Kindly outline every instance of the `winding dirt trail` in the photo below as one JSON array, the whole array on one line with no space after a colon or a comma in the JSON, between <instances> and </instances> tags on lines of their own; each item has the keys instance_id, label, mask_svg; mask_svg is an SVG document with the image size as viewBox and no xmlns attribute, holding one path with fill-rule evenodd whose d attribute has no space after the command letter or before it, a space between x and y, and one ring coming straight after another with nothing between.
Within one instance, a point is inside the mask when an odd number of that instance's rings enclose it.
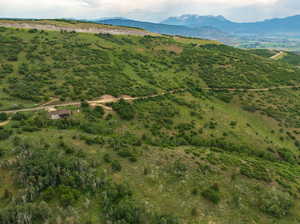
<instances>
[{"instance_id":1,"label":"winding dirt trail","mask_svg":"<svg viewBox=\"0 0 300 224\"><path fill-rule=\"evenodd\" d=\"M100 106L107 110L111 110L113 109L109 107L104 104L117 102L122 99L126 101L133 101L137 100L153 98L166 95L169 94L174 94L188 90L186 89L176 89L163 93L140 97L122 96L117 98L113 97L103 97L97 100L89 101L87 102L92 106ZM50 105L34 107L35 108L28 108L12 110L0 111L2 113L13 114L19 112L30 112L44 110L48 110L55 107L77 106L81 106L81 102L70 102L66 103L61 103ZM283 86L275 87L251 89L233 88L202 88L202 90L224 91L229 91L233 92L237 91L237 92L241 91L252 92L263 92L270 91L278 89L289 89L300 88L300 84L299 86Z\"/></svg>"},{"instance_id":2,"label":"winding dirt trail","mask_svg":"<svg viewBox=\"0 0 300 224\"><path fill-rule=\"evenodd\" d=\"M206 90L223 91L238 91L255 92L263 92L275 90L280 89L289 89L300 88L300 84L299 86L280 86L276 87L262 88L248 88L250 89L244 88L203 88L201 89Z\"/></svg>"},{"instance_id":3,"label":"winding dirt trail","mask_svg":"<svg viewBox=\"0 0 300 224\"><path fill-rule=\"evenodd\" d=\"M0 127L3 127L7 125L8 123L9 125L10 120L6 120L8 121L0 122Z\"/></svg>"},{"instance_id":4,"label":"winding dirt trail","mask_svg":"<svg viewBox=\"0 0 300 224\"><path fill-rule=\"evenodd\" d=\"M280 51L280 52L270 57L271 59L278 60L285 56L286 53L284 51Z\"/></svg>"}]
</instances>

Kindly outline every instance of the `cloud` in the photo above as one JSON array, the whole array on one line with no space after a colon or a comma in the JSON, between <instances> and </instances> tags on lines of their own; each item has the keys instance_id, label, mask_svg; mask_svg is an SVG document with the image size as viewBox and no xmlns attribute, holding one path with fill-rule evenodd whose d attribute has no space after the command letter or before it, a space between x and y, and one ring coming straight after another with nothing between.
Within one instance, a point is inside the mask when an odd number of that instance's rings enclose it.
<instances>
[{"instance_id":1,"label":"cloud","mask_svg":"<svg viewBox=\"0 0 300 224\"><path fill-rule=\"evenodd\" d=\"M170 16L174 16L182 14L191 14L189 13L204 15L211 14L216 15L221 14L237 20L253 20L263 18L267 18L271 15L286 15L300 13L300 9L298 0L0 0L0 17L51 18L91 18L112 17L119 16L132 18L136 19L158 21Z\"/></svg>"},{"instance_id":2,"label":"cloud","mask_svg":"<svg viewBox=\"0 0 300 224\"><path fill-rule=\"evenodd\" d=\"M254 21L267 19L285 17L300 14L300 1L296 0L278 0L268 4L267 7L263 7L262 5L257 3L245 6L232 8L226 12L228 17L239 21Z\"/></svg>"}]
</instances>

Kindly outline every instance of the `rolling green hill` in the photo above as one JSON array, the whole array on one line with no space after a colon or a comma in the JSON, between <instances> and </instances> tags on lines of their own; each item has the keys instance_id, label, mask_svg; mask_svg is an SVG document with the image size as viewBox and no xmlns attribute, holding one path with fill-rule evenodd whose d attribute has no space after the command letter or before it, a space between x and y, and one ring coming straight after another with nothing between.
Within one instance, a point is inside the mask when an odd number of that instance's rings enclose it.
<instances>
[{"instance_id":1,"label":"rolling green hill","mask_svg":"<svg viewBox=\"0 0 300 224\"><path fill-rule=\"evenodd\" d=\"M282 56L277 59L278 61L283 62L296 66L300 66L300 56L299 52L296 52L284 51L282 55ZM257 55L264 57L270 58L280 52L280 51L264 49L252 49L248 51L250 52Z\"/></svg>"},{"instance_id":2,"label":"rolling green hill","mask_svg":"<svg viewBox=\"0 0 300 224\"><path fill-rule=\"evenodd\" d=\"M22 108L34 108L50 101L56 105L71 102L82 102L80 106L70 105L63 108L73 112L71 116L65 119L51 120L47 111L15 113L0 113L0 224L41 224L45 223L116 224L186 224L215 224L266 223L295 224L300 222L300 141L300 72L297 67L264 57L268 53L255 53L222 45L215 42L191 38L150 35L116 35L6 28L0 27L0 111ZM109 98L122 96L127 100L111 101L105 105L91 106L86 101L97 99L104 95Z\"/></svg>"}]
</instances>

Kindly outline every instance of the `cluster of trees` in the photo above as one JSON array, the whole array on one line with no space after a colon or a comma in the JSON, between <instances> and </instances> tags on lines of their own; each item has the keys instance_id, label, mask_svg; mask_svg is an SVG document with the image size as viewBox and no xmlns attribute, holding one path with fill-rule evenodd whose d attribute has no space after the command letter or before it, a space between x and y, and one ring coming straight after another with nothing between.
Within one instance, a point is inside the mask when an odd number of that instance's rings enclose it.
<instances>
[{"instance_id":1,"label":"cluster of trees","mask_svg":"<svg viewBox=\"0 0 300 224\"><path fill-rule=\"evenodd\" d=\"M5 113L0 113L0 122L6 121L8 119L8 115Z\"/></svg>"},{"instance_id":2,"label":"cluster of trees","mask_svg":"<svg viewBox=\"0 0 300 224\"><path fill-rule=\"evenodd\" d=\"M109 218L112 223L133 224L140 224L145 223L145 221L155 224L179 224L179 218L168 215L160 215L156 213L150 214L133 198L133 193L130 189L126 184L111 184L106 186L103 195L104 204L103 207L105 212Z\"/></svg>"},{"instance_id":3,"label":"cluster of trees","mask_svg":"<svg viewBox=\"0 0 300 224\"><path fill-rule=\"evenodd\" d=\"M210 201L215 204L218 204L220 201L221 200L220 191L218 184L215 184L213 185L204 191L202 192L202 196L206 199Z\"/></svg>"},{"instance_id":4,"label":"cluster of trees","mask_svg":"<svg viewBox=\"0 0 300 224\"><path fill-rule=\"evenodd\" d=\"M6 35L7 30L1 30L4 31L0 33L0 44L1 42L0 51L1 51L0 60L1 63L6 62L14 62L18 61L18 57L19 53L23 50L23 40L16 36L12 35Z\"/></svg>"},{"instance_id":5,"label":"cluster of trees","mask_svg":"<svg viewBox=\"0 0 300 224\"><path fill-rule=\"evenodd\" d=\"M115 184L103 175L99 176L98 165L93 161L87 159L85 153L79 149L61 142L57 145L49 145L48 143L41 141L39 147L35 147L35 143L24 140L16 137L14 141L16 149L13 154L18 155L13 163L5 163L4 167L14 173L14 180L16 185L21 189L18 194L12 193L7 189L5 199L7 200L8 206L0 211L0 222L6 224L28 224L43 223L47 221L54 220L59 213L58 211L65 211L70 207L74 206L80 198L101 196L100 204L107 220L114 223L135 224L145 223L146 219L156 224L178 224L180 220L171 216L147 212L143 206L136 200L130 187L126 184ZM112 168L116 171L121 171L116 164L117 160L111 160L108 155L105 161L112 163ZM61 209L49 205L54 202L59 202Z\"/></svg>"},{"instance_id":6,"label":"cluster of trees","mask_svg":"<svg viewBox=\"0 0 300 224\"><path fill-rule=\"evenodd\" d=\"M16 184L25 188L24 196L28 202L32 201L39 197L42 191L47 190L46 195L50 196L51 192L56 193L57 191L61 191L62 197L67 201L71 199L67 197L76 198L76 191L72 191L72 189L78 189L87 192L96 192L100 186L102 180L96 175L95 171L89 163L83 158L80 150L76 149L71 149L66 144L62 143L56 149L46 144L41 149L37 148L26 142L17 142L17 147L16 152L19 156L15 163L11 165L11 169L15 171L15 182ZM54 198L45 196L45 199L51 200ZM73 195L65 195L68 190ZM72 151L71 155L65 154Z\"/></svg>"},{"instance_id":7,"label":"cluster of trees","mask_svg":"<svg viewBox=\"0 0 300 224\"><path fill-rule=\"evenodd\" d=\"M121 100L116 103L115 103L112 105L113 109L117 112L120 117L125 120L132 120L135 116L135 110L133 106L129 103L122 99Z\"/></svg>"},{"instance_id":8,"label":"cluster of trees","mask_svg":"<svg viewBox=\"0 0 300 224\"><path fill-rule=\"evenodd\" d=\"M279 218L281 218L289 214L290 210L293 205L293 202L291 197L288 193L282 192L283 191L273 189L273 190L267 192L263 192L261 195L260 199L258 201L258 206L262 212L263 212L269 215Z\"/></svg>"},{"instance_id":9,"label":"cluster of trees","mask_svg":"<svg viewBox=\"0 0 300 224\"><path fill-rule=\"evenodd\" d=\"M4 32L6 35L1 36L1 45L0 72L10 87L6 89L6 93L17 98L38 102L45 100L48 96L59 96L62 100L71 99L88 99L106 94L109 94L117 96L128 93L132 95L146 95L153 92L153 88L141 84L132 79L128 73L123 71L124 59L120 59L117 55L112 55L111 48L102 48L102 44L93 45L89 40L81 39L77 34L63 33L57 33L55 38L50 38L47 32L30 32L31 37L30 41L23 37L18 37L19 32ZM18 56L21 51L25 53L26 57L19 64L18 68L13 75L6 75L13 73L14 62L18 60ZM130 39L124 37L119 40L124 44L129 44ZM107 39L120 39L113 36ZM27 44L20 47L24 40ZM15 33L14 37L11 33ZM8 63L13 62L13 64Z\"/></svg>"}]
</instances>

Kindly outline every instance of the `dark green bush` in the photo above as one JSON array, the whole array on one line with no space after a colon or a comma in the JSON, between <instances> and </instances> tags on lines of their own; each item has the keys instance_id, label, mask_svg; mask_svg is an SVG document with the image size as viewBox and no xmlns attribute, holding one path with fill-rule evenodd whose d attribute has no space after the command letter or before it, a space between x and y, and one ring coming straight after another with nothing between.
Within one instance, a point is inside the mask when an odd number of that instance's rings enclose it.
<instances>
[{"instance_id":1,"label":"dark green bush","mask_svg":"<svg viewBox=\"0 0 300 224\"><path fill-rule=\"evenodd\" d=\"M5 129L1 128L3 129L0 128L0 140L5 140L9 138L12 134L12 131L10 130Z\"/></svg>"},{"instance_id":2,"label":"dark green bush","mask_svg":"<svg viewBox=\"0 0 300 224\"><path fill-rule=\"evenodd\" d=\"M132 120L135 116L135 112L133 106L129 103L122 99L118 102L113 104L113 108L118 114L122 119L127 120Z\"/></svg>"},{"instance_id":3,"label":"dark green bush","mask_svg":"<svg viewBox=\"0 0 300 224\"><path fill-rule=\"evenodd\" d=\"M283 160L292 164L296 164L297 162L296 156L294 155L293 151L289 150L291 149L285 148L280 148L278 151L279 154L282 159Z\"/></svg>"},{"instance_id":4,"label":"dark green bush","mask_svg":"<svg viewBox=\"0 0 300 224\"><path fill-rule=\"evenodd\" d=\"M210 201L215 204L218 204L220 202L221 198L220 192L219 188L217 184L212 185L210 188L209 188L202 192L202 196L206 199Z\"/></svg>"},{"instance_id":5,"label":"dark green bush","mask_svg":"<svg viewBox=\"0 0 300 224\"><path fill-rule=\"evenodd\" d=\"M106 153L103 157L104 162L109 163L113 162L112 161L110 154Z\"/></svg>"},{"instance_id":6,"label":"dark green bush","mask_svg":"<svg viewBox=\"0 0 300 224\"><path fill-rule=\"evenodd\" d=\"M8 115L5 113L0 113L0 122L6 121L8 119Z\"/></svg>"},{"instance_id":7,"label":"dark green bush","mask_svg":"<svg viewBox=\"0 0 300 224\"><path fill-rule=\"evenodd\" d=\"M278 190L273 190L263 193L258 201L258 205L261 211L272 216L279 218L286 216L289 212L293 204L293 202L291 196L287 193L282 192Z\"/></svg>"},{"instance_id":8,"label":"dark green bush","mask_svg":"<svg viewBox=\"0 0 300 224\"><path fill-rule=\"evenodd\" d=\"M259 180L262 180L267 182L271 182L272 178L270 176L269 171L265 168L264 164L258 163L258 162L254 164L243 164L240 169L240 173L245 176Z\"/></svg>"},{"instance_id":9,"label":"dark green bush","mask_svg":"<svg viewBox=\"0 0 300 224\"><path fill-rule=\"evenodd\" d=\"M122 167L119 161L117 160L113 160L111 164L112 170L116 172L120 172L122 169Z\"/></svg>"},{"instance_id":10,"label":"dark green bush","mask_svg":"<svg viewBox=\"0 0 300 224\"><path fill-rule=\"evenodd\" d=\"M17 112L19 113L15 113L12 117L12 120L19 121L28 119L27 118L27 116L23 113Z\"/></svg>"}]
</instances>

